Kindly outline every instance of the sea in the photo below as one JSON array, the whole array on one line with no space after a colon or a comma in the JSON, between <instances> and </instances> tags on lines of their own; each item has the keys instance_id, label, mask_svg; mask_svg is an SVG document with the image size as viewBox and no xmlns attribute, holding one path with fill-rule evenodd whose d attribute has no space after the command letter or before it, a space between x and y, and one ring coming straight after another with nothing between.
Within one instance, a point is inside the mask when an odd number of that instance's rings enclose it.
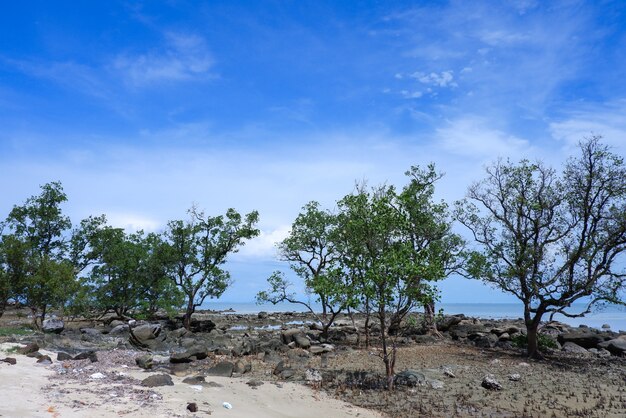
<instances>
[{"instance_id":1,"label":"sea","mask_svg":"<svg viewBox=\"0 0 626 418\"><path fill-rule=\"evenodd\" d=\"M442 303L436 306L436 310L443 309L443 314L465 314L465 316L489 319L510 319L523 318L523 308L521 304L509 303ZM595 328L600 328L604 325L608 325L612 331L626 331L626 308L618 305L611 305L598 309L580 318L571 318L561 315L555 315L554 319L572 326L584 325ZM268 304L216 301L208 301L201 308L206 309L228 311L244 314L257 313L261 311L272 312L285 312L289 311L300 312L308 311L304 306L297 304L282 303L274 305ZM584 305L574 305L569 309L569 313L584 310ZM316 311L322 311L318 305L312 305ZM545 315L544 320L548 320L549 316Z\"/></svg>"}]
</instances>

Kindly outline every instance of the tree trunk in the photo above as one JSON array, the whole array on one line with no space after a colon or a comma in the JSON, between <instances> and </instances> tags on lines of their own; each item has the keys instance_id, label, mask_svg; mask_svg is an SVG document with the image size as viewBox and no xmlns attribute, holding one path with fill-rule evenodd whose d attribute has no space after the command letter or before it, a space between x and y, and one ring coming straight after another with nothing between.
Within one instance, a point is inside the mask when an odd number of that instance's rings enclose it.
<instances>
[{"instance_id":1,"label":"tree trunk","mask_svg":"<svg viewBox=\"0 0 626 418\"><path fill-rule=\"evenodd\" d=\"M441 338L444 336L438 331L436 322L435 317L435 304L434 300L424 304L425 325L427 330L428 334Z\"/></svg>"},{"instance_id":2,"label":"tree trunk","mask_svg":"<svg viewBox=\"0 0 626 418\"><path fill-rule=\"evenodd\" d=\"M384 314L379 314L379 318L381 329L381 338L383 353L383 361L385 365L386 376L387 382L387 390L394 390L394 380L395 374L394 370L395 362L395 346L392 350L392 352L390 355L389 351L386 328L386 322Z\"/></svg>"},{"instance_id":3,"label":"tree trunk","mask_svg":"<svg viewBox=\"0 0 626 418\"><path fill-rule=\"evenodd\" d=\"M527 357L537 359L542 359L543 357L540 352L539 348L538 339L538 327L543 313L540 309L531 319L531 314L528 309L525 309L525 321L527 332Z\"/></svg>"}]
</instances>

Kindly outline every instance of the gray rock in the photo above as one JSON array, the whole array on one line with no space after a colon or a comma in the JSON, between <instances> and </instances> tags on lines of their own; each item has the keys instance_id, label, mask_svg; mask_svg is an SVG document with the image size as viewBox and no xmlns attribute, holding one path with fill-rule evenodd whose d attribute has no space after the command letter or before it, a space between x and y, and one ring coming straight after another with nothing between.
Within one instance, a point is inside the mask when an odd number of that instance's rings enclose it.
<instances>
[{"instance_id":1,"label":"gray rock","mask_svg":"<svg viewBox=\"0 0 626 418\"><path fill-rule=\"evenodd\" d=\"M174 384L170 375L166 374L159 374L150 376L143 380L142 379L141 385L147 387L171 386L175 385Z\"/></svg>"},{"instance_id":2,"label":"gray rock","mask_svg":"<svg viewBox=\"0 0 626 418\"><path fill-rule=\"evenodd\" d=\"M58 352L57 355L57 361L66 361L71 360L73 359L71 355L67 353L63 352Z\"/></svg>"},{"instance_id":3,"label":"gray rock","mask_svg":"<svg viewBox=\"0 0 626 418\"><path fill-rule=\"evenodd\" d=\"M120 320L113 320L109 323L109 327L114 328L120 325L123 325L128 326L128 323Z\"/></svg>"},{"instance_id":4,"label":"gray rock","mask_svg":"<svg viewBox=\"0 0 626 418\"><path fill-rule=\"evenodd\" d=\"M424 374L420 372L413 370L406 370L396 374L394 381L396 385L401 386L415 386L425 384L427 380Z\"/></svg>"},{"instance_id":5,"label":"gray rock","mask_svg":"<svg viewBox=\"0 0 626 418\"><path fill-rule=\"evenodd\" d=\"M10 365L13 365L17 364L17 360L14 358L11 357L7 357L3 359L0 359L0 362L4 362Z\"/></svg>"},{"instance_id":6,"label":"gray rock","mask_svg":"<svg viewBox=\"0 0 626 418\"><path fill-rule=\"evenodd\" d=\"M236 362L234 366L233 373L244 374L250 372L252 369L252 365L249 363L244 363L244 362L240 360Z\"/></svg>"},{"instance_id":7,"label":"gray rock","mask_svg":"<svg viewBox=\"0 0 626 418\"><path fill-rule=\"evenodd\" d=\"M516 382L520 380L521 378L520 374L514 373L509 375L508 378L510 381L514 381Z\"/></svg>"},{"instance_id":8,"label":"gray rock","mask_svg":"<svg viewBox=\"0 0 626 418\"><path fill-rule=\"evenodd\" d=\"M42 326L42 330L46 333L53 333L57 334L61 333L64 329L64 323L62 320L58 319L46 319L45 321L44 319Z\"/></svg>"},{"instance_id":9,"label":"gray rock","mask_svg":"<svg viewBox=\"0 0 626 418\"><path fill-rule=\"evenodd\" d=\"M590 354L586 349L572 342L569 342L569 341L564 343L561 350L569 353L582 354Z\"/></svg>"},{"instance_id":10,"label":"gray rock","mask_svg":"<svg viewBox=\"0 0 626 418\"><path fill-rule=\"evenodd\" d=\"M442 332L447 331L452 327L460 323L466 317L463 315L455 315L453 316L446 316L442 319L437 321L436 326L437 324L437 329Z\"/></svg>"},{"instance_id":11,"label":"gray rock","mask_svg":"<svg viewBox=\"0 0 626 418\"><path fill-rule=\"evenodd\" d=\"M188 336L192 333L183 327L177 329L170 332L168 336L172 339L176 340L186 336Z\"/></svg>"},{"instance_id":12,"label":"gray rock","mask_svg":"<svg viewBox=\"0 0 626 418\"><path fill-rule=\"evenodd\" d=\"M432 389L443 389L445 385L444 384L442 381L434 379L430 379L429 378L428 383Z\"/></svg>"},{"instance_id":13,"label":"gray rock","mask_svg":"<svg viewBox=\"0 0 626 418\"><path fill-rule=\"evenodd\" d=\"M36 352L40 349L39 345L35 342L27 344L25 347L21 347L16 350L17 353L25 355L31 353Z\"/></svg>"},{"instance_id":14,"label":"gray rock","mask_svg":"<svg viewBox=\"0 0 626 418\"><path fill-rule=\"evenodd\" d=\"M81 334L84 334L92 336L99 336L102 334L101 330L94 328L81 328L80 330Z\"/></svg>"},{"instance_id":15,"label":"gray rock","mask_svg":"<svg viewBox=\"0 0 626 418\"><path fill-rule=\"evenodd\" d=\"M320 344L322 345L317 345L309 347L309 352L312 354L320 354L324 353L331 352L334 350L334 346L330 344Z\"/></svg>"},{"instance_id":16,"label":"gray rock","mask_svg":"<svg viewBox=\"0 0 626 418\"><path fill-rule=\"evenodd\" d=\"M205 377L200 375L195 376L184 378L182 382L186 384L193 385L204 385L206 382Z\"/></svg>"},{"instance_id":17,"label":"gray rock","mask_svg":"<svg viewBox=\"0 0 626 418\"><path fill-rule=\"evenodd\" d=\"M264 311L260 311L257 315L257 318L260 319L266 319L268 317L268 313Z\"/></svg>"},{"instance_id":18,"label":"gray rock","mask_svg":"<svg viewBox=\"0 0 626 418\"><path fill-rule=\"evenodd\" d=\"M156 340L160 335L162 330L160 324L146 324L144 325L140 325L134 328L130 327L130 333L129 342L134 346L141 349L149 349L153 348L156 344Z\"/></svg>"},{"instance_id":19,"label":"gray rock","mask_svg":"<svg viewBox=\"0 0 626 418\"><path fill-rule=\"evenodd\" d=\"M41 364L45 364L47 365L52 364L52 359L47 355L40 355L37 360L37 363Z\"/></svg>"},{"instance_id":20,"label":"gray rock","mask_svg":"<svg viewBox=\"0 0 626 418\"><path fill-rule=\"evenodd\" d=\"M153 360L152 356L148 355L143 355L136 358L135 359L137 366L145 370L152 369L153 365Z\"/></svg>"},{"instance_id":21,"label":"gray rock","mask_svg":"<svg viewBox=\"0 0 626 418\"><path fill-rule=\"evenodd\" d=\"M110 330L108 334L111 335L121 335L129 332L129 326L126 324L119 324L114 327Z\"/></svg>"},{"instance_id":22,"label":"gray rock","mask_svg":"<svg viewBox=\"0 0 626 418\"><path fill-rule=\"evenodd\" d=\"M599 344L600 348L607 350L612 354L617 355L623 355L626 351L626 339L620 338L616 338Z\"/></svg>"},{"instance_id":23,"label":"gray rock","mask_svg":"<svg viewBox=\"0 0 626 418\"><path fill-rule=\"evenodd\" d=\"M571 342L576 344L586 349L597 347L600 343L604 342L607 338L605 336L598 333L581 331L576 331L568 333L558 335L558 341L561 345L565 345L566 342Z\"/></svg>"},{"instance_id":24,"label":"gray rock","mask_svg":"<svg viewBox=\"0 0 626 418\"><path fill-rule=\"evenodd\" d=\"M502 390L502 386L496 379L493 375L489 374L484 377L482 381L481 386L489 390Z\"/></svg>"},{"instance_id":25,"label":"gray rock","mask_svg":"<svg viewBox=\"0 0 626 418\"><path fill-rule=\"evenodd\" d=\"M223 361L208 369L206 372L207 375L216 376L231 377L233 373L234 369L233 363L227 361Z\"/></svg>"},{"instance_id":26,"label":"gray rock","mask_svg":"<svg viewBox=\"0 0 626 418\"><path fill-rule=\"evenodd\" d=\"M601 328L604 329L609 329L612 327L608 324L602 324Z\"/></svg>"},{"instance_id":27,"label":"gray rock","mask_svg":"<svg viewBox=\"0 0 626 418\"><path fill-rule=\"evenodd\" d=\"M264 383L263 381L252 379L245 383L249 386L254 389L255 389L259 386L263 385Z\"/></svg>"},{"instance_id":28,"label":"gray rock","mask_svg":"<svg viewBox=\"0 0 626 418\"><path fill-rule=\"evenodd\" d=\"M451 369L446 367L446 368L443 369L443 374L448 377L451 378L456 378L456 376Z\"/></svg>"},{"instance_id":29,"label":"gray rock","mask_svg":"<svg viewBox=\"0 0 626 418\"><path fill-rule=\"evenodd\" d=\"M306 336L299 334L298 334L293 337L298 347L303 348L305 349L310 347L311 345L311 341Z\"/></svg>"},{"instance_id":30,"label":"gray rock","mask_svg":"<svg viewBox=\"0 0 626 418\"><path fill-rule=\"evenodd\" d=\"M281 337L284 344L288 344L295 340L295 337L298 335L304 337L304 335L303 331L297 328L294 328L283 331L281 334Z\"/></svg>"},{"instance_id":31,"label":"gray rock","mask_svg":"<svg viewBox=\"0 0 626 418\"><path fill-rule=\"evenodd\" d=\"M73 357L73 360L83 360L88 359L93 363L98 361L97 353L92 350L89 350L81 352Z\"/></svg>"},{"instance_id":32,"label":"gray rock","mask_svg":"<svg viewBox=\"0 0 626 418\"><path fill-rule=\"evenodd\" d=\"M503 342L510 341L511 339L510 334L507 332L503 332L505 333L500 334L498 340Z\"/></svg>"},{"instance_id":33,"label":"gray rock","mask_svg":"<svg viewBox=\"0 0 626 418\"><path fill-rule=\"evenodd\" d=\"M210 319L201 315L193 314L190 324L190 330L195 333L209 333L216 328L216 324Z\"/></svg>"}]
</instances>

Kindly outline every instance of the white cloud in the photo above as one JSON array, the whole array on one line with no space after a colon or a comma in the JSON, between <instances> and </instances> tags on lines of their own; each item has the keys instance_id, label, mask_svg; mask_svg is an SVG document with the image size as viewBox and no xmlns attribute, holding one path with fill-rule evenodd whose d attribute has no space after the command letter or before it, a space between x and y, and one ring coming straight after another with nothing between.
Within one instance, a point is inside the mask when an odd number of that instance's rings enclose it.
<instances>
[{"instance_id":1,"label":"white cloud","mask_svg":"<svg viewBox=\"0 0 626 418\"><path fill-rule=\"evenodd\" d=\"M260 235L257 237L247 242L241 249L236 257L274 258L277 254L276 249L276 244L280 242L287 237L291 228L290 225L282 225L277 228L272 230L261 230Z\"/></svg>"},{"instance_id":2,"label":"white cloud","mask_svg":"<svg viewBox=\"0 0 626 418\"><path fill-rule=\"evenodd\" d=\"M131 84L138 86L165 81L180 81L208 75L214 63L212 56L209 51L203 38L198 36L171 32L165 35L166 46L163 51L153 51L139 55L127 54L121 55L116 58L113 65L116 70L120 71L126 80Z\"/></svg>"},{"instance_id":3,"label":"white cloud","mask_svg":"<svg viewBox=\"0 0 626 418\"><path fill-rule=\"evenodd\" d=\"M108 224L114 227L126 229L125 230L134 232L142 229L145 232L153 232L162 228L164 226L159 221L140 215L131 213L115 212L106 213Z\"/></svg>"},{"instance_id":4,"label":"white cloud","mask_svg":"<svg viewBox=\"0 0 626 418\"><path fill-rule=\"evenodd\" d=\"M411 77L416 79L423 84L430 85L443 88L448 87L455 87L458 85L454 81L453 70L449 70L447 71L443 71L440 73L431 72L431 73L416 72L410 75Z\"/></svg>"},{"instance_id":5,"label":"white cloud","mask_svg":"<svg viewBox=\"0 0 626 418\"><path fill-rule=\"evenodd\" d=\"M587 106L584 108L569 112L567 117L562 120L550 123L549 128L553 138L564 142L567 147L572 148L576 146L580 140L591 135L601 135L603 138L603 142L623 152L626 152L626 119L624 116L626 113L626 100L621 100L609 104L599 105L593 107Z\"/></svg>"},{"instance_id":6,"label":"white cloud","mask_svg":"<svg viewBox=\"0 0 626 418\"><path fill-rule=\"evenodd\" d=\"M436 129L436 136L440 145L446 150L451 153L470 157L493 159L499 157L511 157L515 158L520 157L531 152L531 147L529 141L507 133L501 130L490 127L485 119L479 118L465 117L448 122L446 126Z\"/></svg>"}]
</instances>

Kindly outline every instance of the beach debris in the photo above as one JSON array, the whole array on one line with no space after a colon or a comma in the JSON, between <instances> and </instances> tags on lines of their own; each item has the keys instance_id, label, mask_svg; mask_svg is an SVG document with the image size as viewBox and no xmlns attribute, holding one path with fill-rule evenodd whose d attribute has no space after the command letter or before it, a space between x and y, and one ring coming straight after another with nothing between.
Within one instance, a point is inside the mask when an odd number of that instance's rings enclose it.
<instances>
[{"instance_id":1,"label":"beach debris","mask_svg":"<svg viewBox=\"0 0 626 418\"><path fill-rule=\"evenodd\" d=\"M104 379L106 377L103 373L97 372L98 373L91 374L90 377L92 379Z\"/></svg>"},{"instance_id":2,"label":"beach debris","mask_svg":"<svg viewBox=\"0 0 626 418\"><path fill-rule=\"evenodd\" d=\"M147 387L169 386L173 386L174 384L170 375L164 374L156 374L158 375L153 375L146 378L146 379L142 380L141 385Z\"/></svg>"},{"instance_id":3,"label":"beach debris","mask_svg":"<svg viewBox=\"0 0 626 418\"><path fill-rule=\"evenodd\" d=\"M502 386L496 379L492 374L488 374L486 375L485 375L482 381L481 386L489 390L502 390Z\"/></svg>"},{"instance_id":4,"label":"beach debris","mask_svg":"<svg viewBox=\"0 0 626 418\"><path fill-rule=\"evenodd\" d=\"M196 412L198 411L198 407L196 403L194 402L190 402L192 403L188 403L186 409L190 411L191 412Z\"/></svg>"},{"instance_id":5,"label":"beach debris","mask_svg":"<svg viewBox=\"0 0 626 418\"><path fill-rule=\"evenodd\" d=\"M443 370L443 374L448 377L451 378L456 378L456 376L452 371L450 368L444 368Z\"/></svg>"},{"instance_id":6,"label":"beach debris","mask_svg":"<svg viewBox=\"0 0 626 418\"><path fill-rule=\"evenodd\" d=\"M520 374L516 373L508 375L508 379L511 381L515 381L514 382L520 381L521 377Z\"/></svg>"},{"instance_id":7,"label":"beach debris","mask_svg":"<svg viewBox=\"0 0 626 418\"><path fill-rule=\"evenodd\" d=\"M225 409L231 409L234 407L228 402L223 402L223 404L222 404Z\"/></svg>"}]
</instances>

